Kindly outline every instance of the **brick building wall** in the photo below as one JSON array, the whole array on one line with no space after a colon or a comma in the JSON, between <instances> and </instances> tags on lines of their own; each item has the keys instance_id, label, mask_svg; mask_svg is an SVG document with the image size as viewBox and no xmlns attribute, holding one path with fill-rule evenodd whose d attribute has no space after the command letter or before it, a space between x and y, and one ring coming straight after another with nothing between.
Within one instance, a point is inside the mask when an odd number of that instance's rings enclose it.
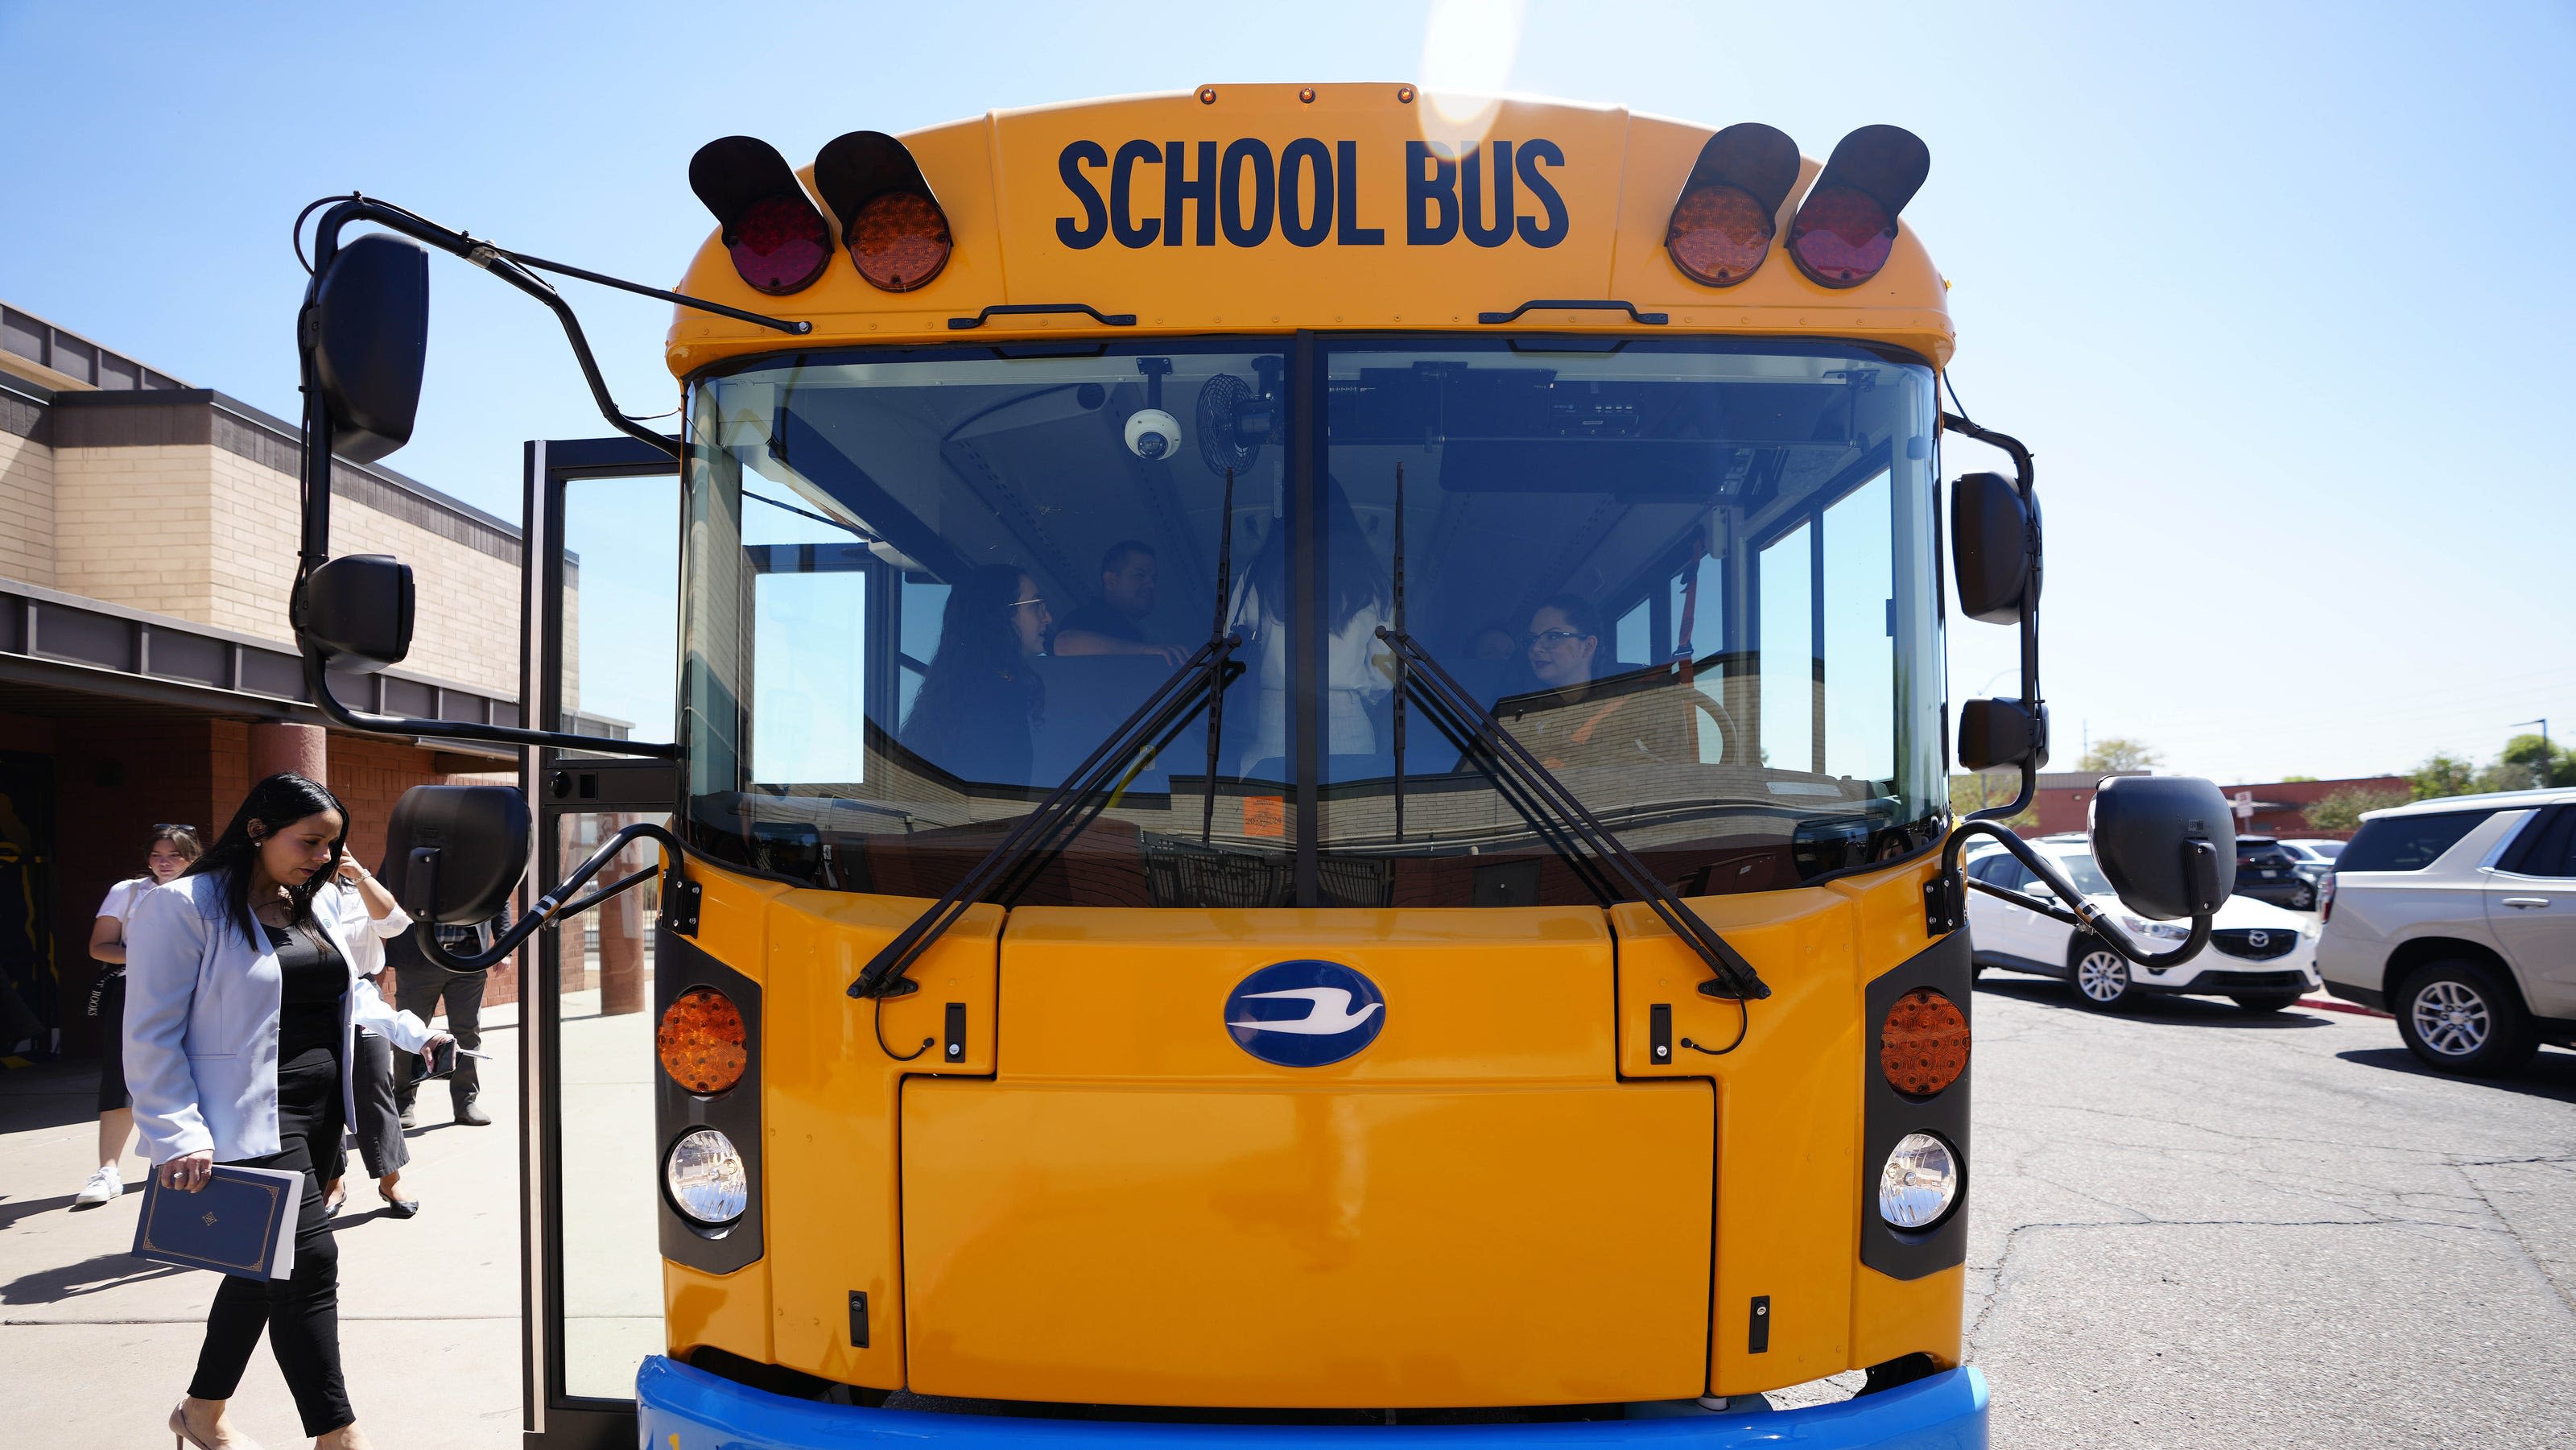
<instances>
[{"instance_id":1,"label":"brick building wall","mask_svg":"<svg viewBox=\"0 0 2576 1450\"><path fill-rule=\"evenodd\" d=\"M48 588L54 587L54 466L52 449L35 440L0 428L0 573Z\"/></svg>"}]
</instances>

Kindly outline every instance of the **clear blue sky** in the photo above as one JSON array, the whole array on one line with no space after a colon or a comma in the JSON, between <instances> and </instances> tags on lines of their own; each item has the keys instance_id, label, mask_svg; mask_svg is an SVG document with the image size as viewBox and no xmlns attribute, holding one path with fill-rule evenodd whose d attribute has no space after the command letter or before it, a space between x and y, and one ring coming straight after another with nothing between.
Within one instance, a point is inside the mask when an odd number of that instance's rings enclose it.
<instances>
[{"instance_id":1,"label":"clear blue sky","mask_svg":"<svg viewBox=\"0 0 2576 1450\"><path fill-rule=\"evenodd\" d=\"M2178 769L2234 780L2401 770L2437 748L2487 757L2526 718L2576 738L2576 416L2558 354L2576 320L2566 253L2576 217L2576 22L2566 5L2078 7L1534 4L1500 81L1513 91L1619 104L1711 123L1767 120L1819 155L1857 124L1895 121L1928 139L1934 171L1908 215L1956 286L1957 389L1978 420L2018 433L2038 451L2050 536L2045 679L2067 765L2085 732L2146 738ZM668 283L710 224L683 182L687 156L710 137L747 130L800 160L846 129L902 129L999 107L1226 81L1425 80L1425 4L1371 4L902 6L755 5L194 7L0 4L0 51L13 78L12 138L0 152L0 296L187 380L293 416L292 315L304 279L287 249L287 222L310 197L355 186L529 251ZM417 441L389 463L493 511L516 516L520 439L600 432L552 324L514 295L444 263L436 273L432 379ZM568 283L628 410L655 413L677 402L659 353L665 310ZM1952 695L1976 694L2013 661L2009 631L1962 623L1952 627Z\"/></svg>"}]
</instances>

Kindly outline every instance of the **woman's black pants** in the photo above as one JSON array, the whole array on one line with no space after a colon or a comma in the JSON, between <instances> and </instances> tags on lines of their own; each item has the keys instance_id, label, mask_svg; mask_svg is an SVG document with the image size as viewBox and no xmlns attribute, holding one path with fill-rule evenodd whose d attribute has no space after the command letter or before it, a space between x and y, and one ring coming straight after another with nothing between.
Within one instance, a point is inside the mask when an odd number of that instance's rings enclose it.
<instances>
[{"instance_id":1,"label":"woman's black pants","mask_svg":"<svg viewBox=\"0 0 2576 1450\"><path fill-rule=\"evenodd\" d=\"M283 1376L296 1402L305 1434L317 1437L355 1421L346 1393L338 1340L336 1239L322 1218L321 1183L315 1168L328 1168L340 1145L343 1117L337 1064L324 1058L314 1065L281 1067L279 1085L280 1153L237 1161L244 1166L298 1171L304 1176L291 1277L280 1281L223 1276L209 1314L205 1339L188 1395L205 1400L230 1400L265 1328Z\"/></svg>"}]
</instances>

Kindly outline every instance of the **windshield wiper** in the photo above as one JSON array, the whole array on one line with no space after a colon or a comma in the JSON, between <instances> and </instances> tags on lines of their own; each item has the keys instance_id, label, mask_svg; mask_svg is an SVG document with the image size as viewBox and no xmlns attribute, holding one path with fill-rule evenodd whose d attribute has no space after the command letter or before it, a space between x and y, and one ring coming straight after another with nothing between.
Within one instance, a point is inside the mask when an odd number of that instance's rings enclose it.
<instances>
[{"instance_id":1,"label":"windshield wiper","mask_svg":"<svg viewBox=\"0 0 2576 1450\"><path fill-rule=\"evenodd\" d=\"M954 887L879 950L847 990L851 997L894 997L917 990L903 973L977 902L1009 894L1039 863L1091 820L1115 793L1110 786L1124 787L1195 714L1202 697L1212 689L1219 693L1244 668L1229 658L1242 640L1229 632L1203 644L1118 727L1107 735L1068 777L1020 821Z\"/></svg>"},{"instance_id":2,"label":"windshield wiper","mask_svg":"<svg viewBox=\"0 0 2576 1450\"><path fill-rule=\"evenodd\" d=\"M1587 807L1407 632L1382 626L1375 633L1395 650L1400 667L1415 676L1414 691L1428 704L1466 728L1500 779L1509 779L1516 793L1554 818L1558 829L1590 851L1587 858L1543 828L1540 835L1581 872L1648 906L1716 975L1698 989L1704 994L1748 1001L1769 998L1771 990L1750 964L1593 815Z\"/></svg>"}]
</instances>

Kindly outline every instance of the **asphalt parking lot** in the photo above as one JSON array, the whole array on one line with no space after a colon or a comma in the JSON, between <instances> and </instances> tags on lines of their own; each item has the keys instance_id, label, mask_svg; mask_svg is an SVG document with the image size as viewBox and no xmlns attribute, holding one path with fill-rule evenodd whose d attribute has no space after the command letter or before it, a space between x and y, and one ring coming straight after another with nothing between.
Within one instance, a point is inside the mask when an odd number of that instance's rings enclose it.
<instances>
[{"instance_id":1,"label":"asphalt parking lot","mask_svg":"<svg viewBox=\"0 0 2576 1450\"><path fill-rule=\"evenodd\" d=\"M1977 995L1969 1356L1989 1375L1997 1446L2546 1446L2576 1439L2576 1054L2551 1050L2510 1081L2468 1082L2418 1070L2386 1020L2304 1008L2253 1018L2222 1002L2170 999L2115 1018L2076 1009L2056 982L1988 973ZM129 1258L135 1198L72 1214L90 1134L86 1068L64 1065L0 1075L0 1349L14 1425L44 1427L44 1445L147 1445L187 1375L209 1284ZM385 1450L502 1450L518 1437L514 1133L447 1127L441 1106L413 1136L412 1184L430 1210L411 1223L382 1219L363 1184L343 1225L344 1327L353 1397ZM263 1353L237 1402L246 1428L272 1446L300 1443L283 1386ZM567 1022L567 1047L632 1059L634 1018ZM485 1103L509 1123L515 1033L502 1029ZM605 1303L581 1338L605 1349L629 1343L633 1308ZM1849 1393L1854 1374L1777 1397L1792 1404ZM657 1273L648 1253L632 1252L646 1305Z\"/></svg>"},{"instance_id":2,"label":"asphalt parking lot","mask_svg":"<svg viewBox=\"0 0 2576 1450\"><path fill-rule=\"evenodd\" d=\"M1993 1443L2032 1446L2546 1446L2576 1437L2576 1053L2548 1049L2517 1078L2456 1080L2418 1068L2387 1019L2304 1008L2257 1018L2221 1001L2170 998L2117 1017L2081 1010L2054 980L1986 973L1977 995L1970 1354L1991 1379Z\"/></svg>"}]
</instances>

